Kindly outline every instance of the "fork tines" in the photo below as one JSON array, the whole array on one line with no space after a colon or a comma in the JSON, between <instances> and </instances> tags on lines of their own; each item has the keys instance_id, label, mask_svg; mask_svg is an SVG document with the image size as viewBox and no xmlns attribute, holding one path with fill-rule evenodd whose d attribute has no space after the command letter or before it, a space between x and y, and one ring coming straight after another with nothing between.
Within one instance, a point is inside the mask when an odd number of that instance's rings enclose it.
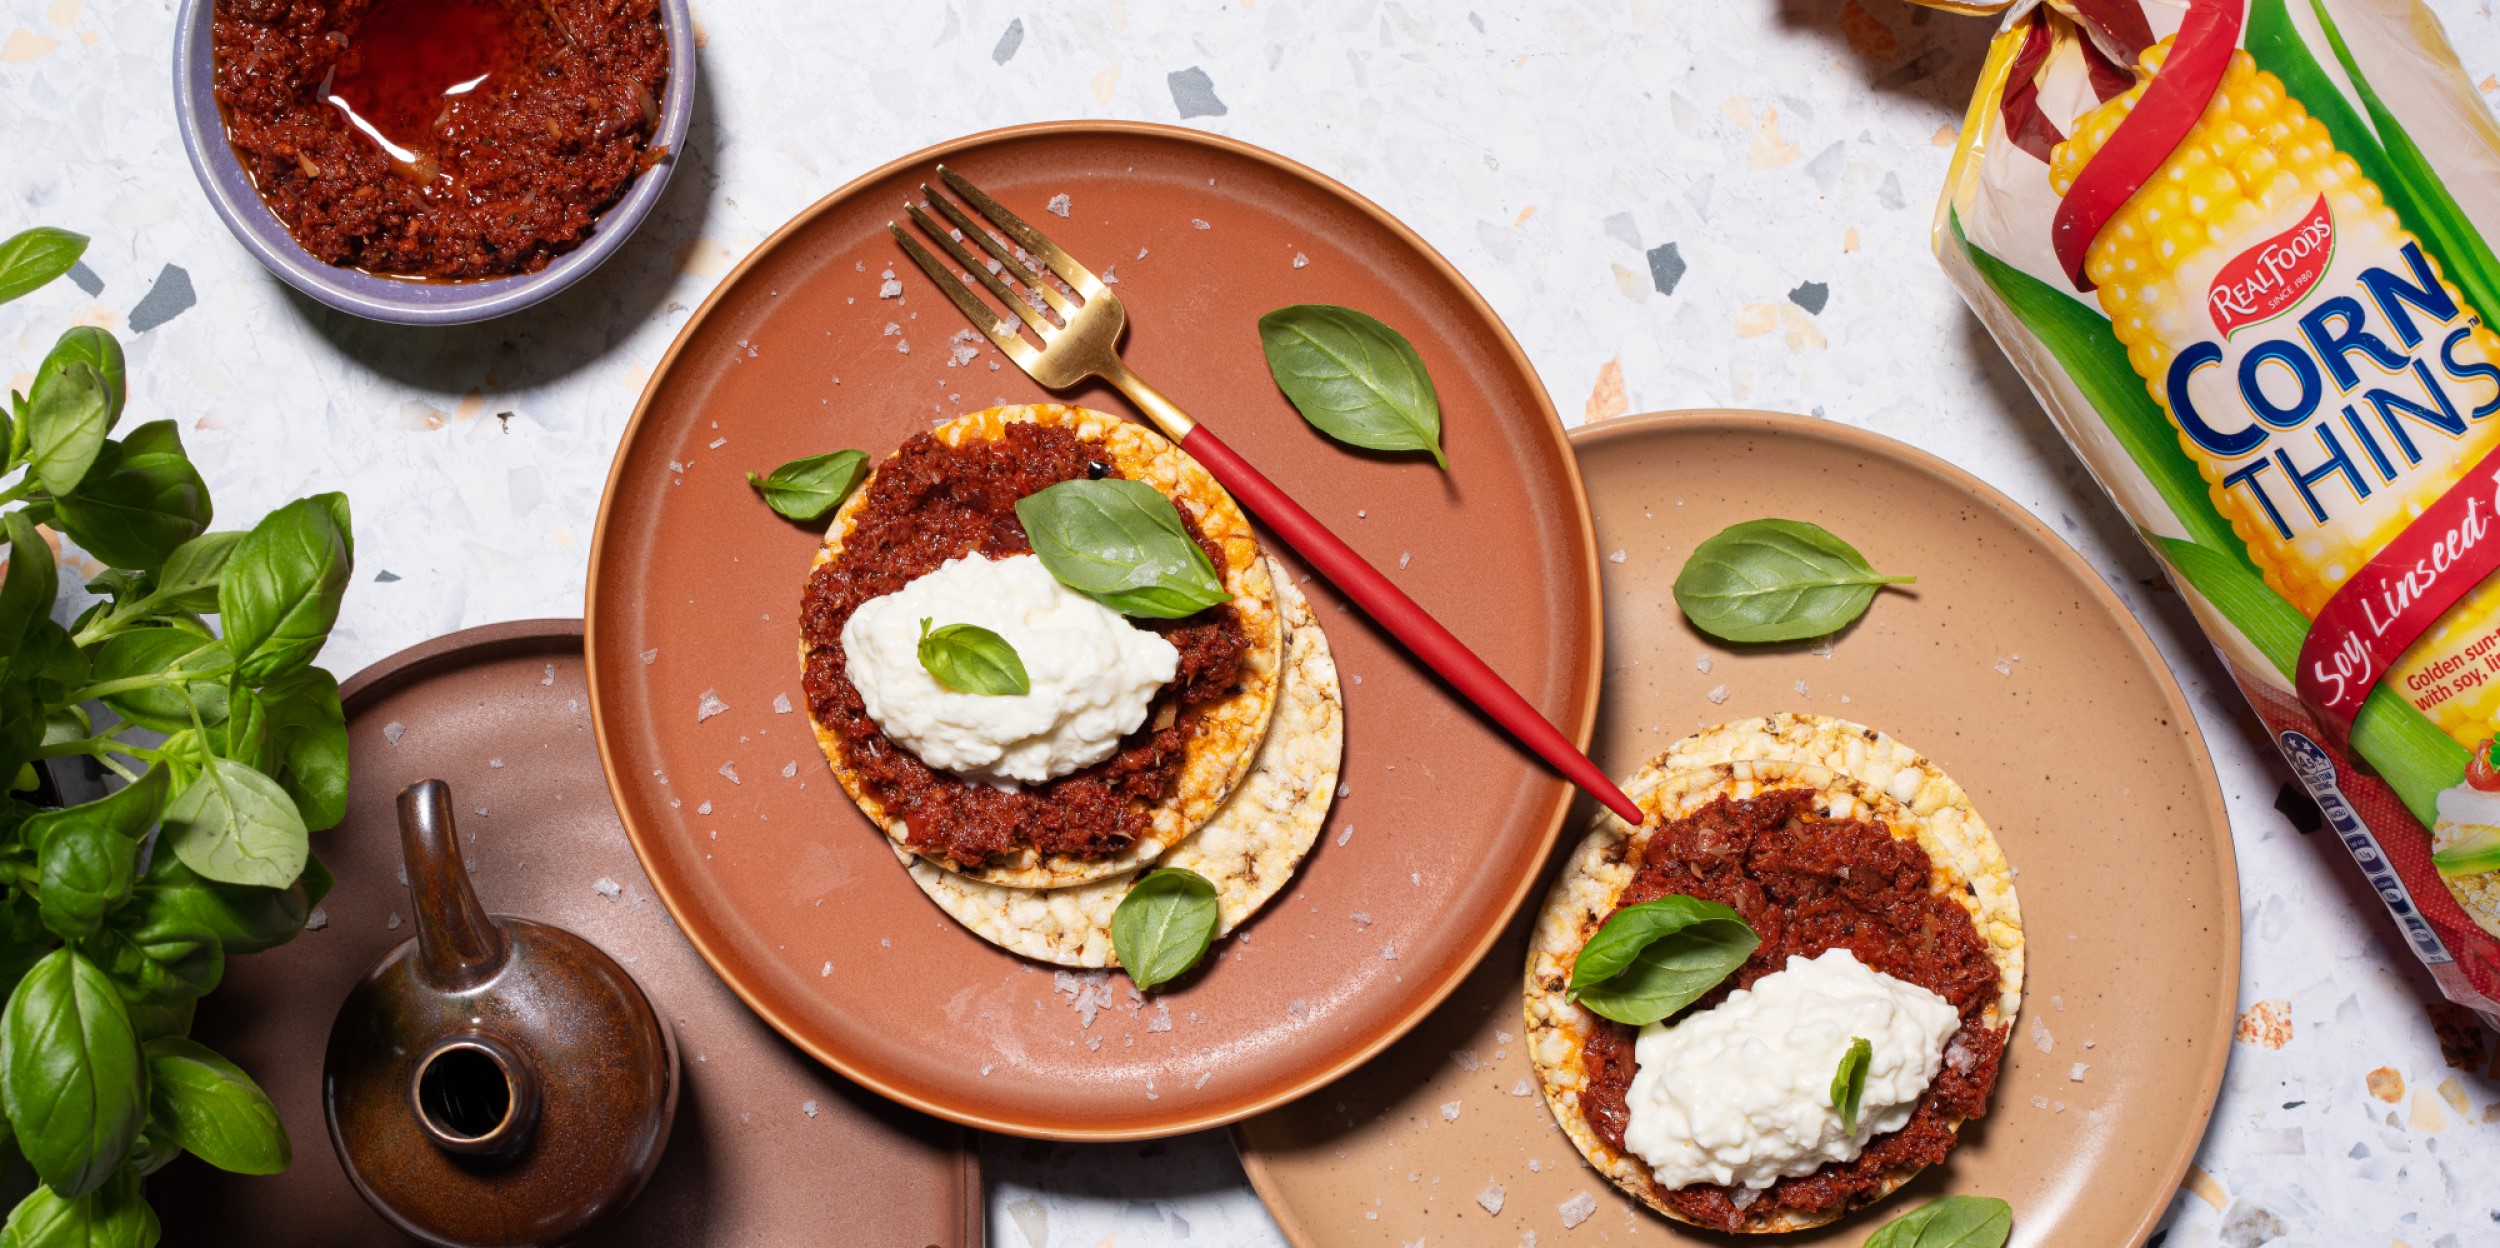
<instances>
[{"instance_id":1,"label":"fork tines","mask_svg":"<svg viewBox=\"0 0 2500 1248\"><path fill-rule=\"evenodd\" d=\"M955 262L951 267L942 262L897 222L888 226L908 254L976 327L981 327L996 346L1021 364L1033 350L1009 317L983 303L967 285L976 280L1047 343L1086 302L1107 293L1097 276L1017 215L945 165L936 168L940 181L981 215L977 217L924 182L919 188L926 205L905 203L906 215ZM965 247L968 239L994 259L985 262ZM924 207L945 218L944 226L932 219ZM1008 283L1011 276L1025 293Z\"/></svg>"}]
</instances>

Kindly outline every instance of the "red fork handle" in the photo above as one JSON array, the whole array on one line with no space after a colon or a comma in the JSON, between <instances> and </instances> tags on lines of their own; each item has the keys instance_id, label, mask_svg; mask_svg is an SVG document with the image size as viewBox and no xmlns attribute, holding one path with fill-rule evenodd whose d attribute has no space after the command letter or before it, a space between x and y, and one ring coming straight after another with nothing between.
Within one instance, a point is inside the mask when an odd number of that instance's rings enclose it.
<instances>
[{"instance_id":1,"label":"red fork handle","mask_svg":"<svg viewBox=\"0 0 2500 1248\"><path fill-rule=\"evenodd\" d=\"M1646 819L1636 804L1501 676L1372 565L1201 424L1182 438L1182 445L1288 545L1459 692L1580 788L1636 827Z\"/></svg>"}]
</instances>

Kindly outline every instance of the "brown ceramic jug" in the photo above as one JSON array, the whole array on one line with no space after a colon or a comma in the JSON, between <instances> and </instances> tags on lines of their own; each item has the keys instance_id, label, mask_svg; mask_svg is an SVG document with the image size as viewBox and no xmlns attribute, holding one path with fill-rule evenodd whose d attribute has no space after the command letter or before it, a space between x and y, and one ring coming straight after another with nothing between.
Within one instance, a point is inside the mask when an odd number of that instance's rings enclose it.
<instances>
[{"instance_id":1,"label":"brown ceramic jug","mask_svg":"<svg viewBox=\"0 0 2500 1248\"><path fill-rule=\"evenodd\" d=\"M416 934L384 957L348 996L332 1027L324 1068L325 1112L333 1145L352 1183L375 1209L410 1235L444 1248L562 1245L629 1202L655 1169L670 1129L679 1083L674 1039L637 985L612 958L568 931L523 919L485 914L464 871L446 784L426 779L400 793L398 811Z\"/></svg>"}]
</instances>

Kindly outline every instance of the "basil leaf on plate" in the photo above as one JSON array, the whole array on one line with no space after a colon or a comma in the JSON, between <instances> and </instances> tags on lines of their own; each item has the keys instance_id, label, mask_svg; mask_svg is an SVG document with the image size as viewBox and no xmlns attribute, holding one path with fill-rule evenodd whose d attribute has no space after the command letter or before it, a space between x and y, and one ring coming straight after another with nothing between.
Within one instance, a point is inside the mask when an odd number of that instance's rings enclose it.
<instances>
[{"instance_id":1,"label":"basil leaf on plate","mask_svg":"<svg viewBox=\"0 0 2500 1248\"><path fill-rule=\"evenodd\" d=\"M793 521L806 522L817 520L843 503L862 477L867 456L859 450L843 450L791 461L762 476L750 471L746 477L774 511Z\"/></svg>"},{"instance_id":2,"label":"basil leaf on plate","mask_svg":"<svg viewBox=\"0 0 2500 1248\"><path fill-rule=\"evenodd\" d=\"M1150 484L1119 478L1064 481L1018 500L1015 509L1042 564L1059 582L1125 615L1153 618L1181 618L1231 600L1205 551L1191 538L1173 501Z\"/></svg>"},{"instance_id":3,"label":"basil leaf on plate","mask_svg":"<svg viewBox=\"0 0 2500 1248\"><path fill-rule=\"evenodd\" d=\"M178 859L199 875L228 883L285 889L304 869L309 850L307 826L294 802L277 782L256 769L230 759L211 757L205 771L171 801L164 814L164 835Z\"/></svg>"},{"instance_id":4,"label":"basil leaf on plate","mask_svg":"<svg viewBox=\"0 0 2500 1248\"><path fill-rule=\"evenodd\" d=\"M1404 335L1379 320L1352 308L1323 304L1303 304L1277 309L1259 319L1259 334L1272 377L1307 422L1334 440L1363 448L1386 451L1426 451L1445 472L1448 464L1441 446L1441 415L1436 393L1421 359Z\"/></svg>"},{"instance_id":5,"label":"basil leaf on plate","mask_svg":"<svg viewBox=\"0 0 2500 1248\"><path fill-rule=\"evenodd\" d=\"M2012 1216L2008 1202L1994 1198L1955 1195L1938 1199L1886 1224L1866 1240L1863 1248L2002 1248L2010 1236Z\"/></svg>"},{"instance_id":6,"label":"basil leaf on plate","mask_svg":"<svg viewBox=\"0 0 2500 1248\"><path fill-rule=\"evenodd\" d=\"M87 236L54 227L35 227L20 232L0 242L0 303L9 302L39 288L69 271L81 257L89 242Z\"/></svg>"},{"instance_id":7,"label":"basil leaf on plate","mask_svg":"<svg viewBox=\"0 0 2500 1248\"><path fill-rule=\"evenodd\" d=\"M1137 988L1142 992L1176 978L1195 966L1209 948L1218 924L1219 910L1215 885L1200 874L1178 867L1155 870L1138 881L1117 906L1110 924L1115 954Z\"/></svg>"},{"instance_id":8,"label":"basil leaf on plate","mask_svg":"<svg viewBox=\"0 0 2500 1248\"><path fill-rule=\"evenodd\" d=\"M240 677L249 684L263 684L308 665L326 640L337 615L354 564L345 496L326 494L295 500L264 517L237 546L224 567L218 591L221 622Z\"/></svg>"},{"instance_id":9,"label":"basil leaf on plate","mask_svg":"<svg viewBox=\"0 0 2500 1248\"><path fill-rule=\"evenodd\" d=\"M1878 574L1852 546L1813 523L1772 518L1737 523L1701 543L1687 560L1672 587L1678 606L1698 629L1726 641L1748 643L1804 640L1829 635L1860 617L1882 585L1913 583L1916 577Z\"/></svg>"},{"instance_id":10,"label":"basil leaf on plate","mask_svg":"<svg viewBox=\"0 0 2500 1248\"><path fill-rule=\"evenodd\" d=\"M291 1159L290 1145L269 1097L243 1070L205 1046L189 1039L167 1038L150 1042L146 1048L153 1119L165 1126L177 1143L209 1164L236 1174L265 1175L284 1171Z\"/></svg>"},{"instance_id":11,"label":"basil leaf on plate","mask_svg":"<svg viewBox=\"0 0 2500 1248\"><path fill-rule=\"evenodd\" d=\"M140 1049L123 998L101 969L77 951L64 946L38 961L18 984L0 1017L0 1102L14 1128L20 1150L46 1184L63 1197L74 1199L97 1189L122 1165L146 1120L145 1081Z\"/></svg>"},{"instance_id":12,"label":"basil leaf on plate","mask_svg":"<svg viewBox=\"0 0 2500 1248\"><path fill-rule=\"evenodd\" d=\"M1623 909L1611 918L1589 939L1576 960L1567 996L1603 1017L1635 1026L1662 1020L1704 995L1744 964L1761 940L1735 910L1723 905L1683 895L1672 895Z\"/></svg>"},{"instance_id":13,"label":"basil leaf on plate","mask_svg":"<svg viewBox=\"0 0 2500 1248\"><path fill-rule=\"evenodd\" d=\"M1834 1107L1841 1117L1845 1135L1854 1135L1857 1128L1871 1057L1871 1042L1861 1037L1853 1037L1838 1066L1829 1090Z\"/></svg>"},{"instance_id":14,"label":"basil leaf on plate","mask_svg":"<svg viewBox=\"0 0 2500 1248\"><path fill-rule=\"evenodd\" d=\"M923 617L917 652L920 664L941 686L958 692L988 696L1022 696L1030 693L1029 675L1013 647L996 632L974 625L959 623L931 629L932 619Z\"/></svg>"}]
</instances>

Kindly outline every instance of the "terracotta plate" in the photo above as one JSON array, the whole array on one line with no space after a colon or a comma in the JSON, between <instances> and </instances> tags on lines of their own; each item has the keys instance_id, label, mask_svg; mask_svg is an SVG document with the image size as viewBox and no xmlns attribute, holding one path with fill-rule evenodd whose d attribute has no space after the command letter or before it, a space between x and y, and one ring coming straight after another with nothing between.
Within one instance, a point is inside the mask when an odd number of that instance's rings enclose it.
<instances>
[{"instance_id":1,"label":"terracotta plate","mask_svg":"<svg viewBox=\"0 0 2500 1248\"><path fill-rule=\"evenodd\" d=\"M1779 1242L1856 1246L1881 1222L1945 1192L2007 1198L2021 1242L2034 1248L2140 1245L2176 1191L2205 1127L2229 1049L2239 944L2237 889L2225 807L2191 713L2147 636L2075 553L2005 496L1931 456L1856 429L1794 416L1701 411L1605 423L1574 434L1606 563L1609 670L1593 757L1623 775L1696 726L1793 708L1880 726L1940 764L1967 788L2015 867L2029 953L2023 1008L1988 1118L1968 1124L1951 1159L1873 1210ZM1619 1243L1719 1240L1652 1215L1596 1175L1554 1125L1520 1045L1525 916L1447 1004L1403 1042L1337 1087L1235 1128L1251 1178L1292 1241L1304 1248L1412 1243L1578 1243L1594 1231ZM1913 593L1887 593L1824 657L1809 646L1733 650L1697 635L1674 607L1669 586L1694 545L1730 523L1769 515L1824 522L1883 569L1918 575ZM1565 1239L1561 1207L1583 1192L1597 1198L1593 1220Z\"/></svg>"},{"instance_id":2,"label":"terracotta plate","mask_svg":"<svg viewBox=\"0 0 2500 1248\"><path fill-rule=\"evenodd\" d=\"M1118 281L1132 321L1127 359L1383 567L1572 734L1593 719L1599 639L1596 563L1577 471L1549 402L1515 343L1470 287L1416 237L1346 189L1260 150L1182 129L1088 123L1029 127L966 138L872 172L816 205L759 248L690 321L647 389L609 479L590 575L590 658L599 729L620 809L659 893L722 976L784 1034L831 1065L893 1098L981 1128L1068 1138L1134 1138L1214 1125L1283 1101L1348 1070L1416 1022L1463 977L1518 905L1567 808L1564 784L1448 694L1316 580L1308 586L1347 679L1347 793L1297 883L1198 977L1145 1008L1121 979L1059 975L986 946L927 903L831 778L803 715L796 612L818 533L775 517L741 477L802 455L855 446L878 456L958 411L1051 398L990 350L956 342L969 329L884 232L909 191L944 159ZM1420 457L1352 453L1307 428L1269 380L1254 325L1263 312L1300 300L1347 303L1409 334L1438 385L1452 469L1446 476ZM1125 411L1109 391L1088 390L1071 401Z\"/></svg>"},{"instance_id":3,"label":"terracotta plate","mask_svg":"<svg viewBox=\"0 0 2500 1248\"><path fill-rule=\"evenodd\" d=\"M854 1233L846 1242L976 1248L984 1239L978 1159L961 1129L883 1102L832 1075L765 1028L725 989L675 929L638 868L607 799L590 728L578 620L546 620L487 626L427 642L368 668L345 684L353 772L347 820L315 841L338 882L320 909L321 925L281 948L229 961L221 987L203 1002L196 1035L255 1074L276 1102L295 1148L292 1168L268 1179L225 1175L186 1157L152 1179L170 1245L409 1245L355 1195L331 1149L319 1098L323 1049L339 1004L373 961L412 935L392 803L405 784L435 776L451 784L471 879L486 909L551 922L585 936L625 964L674 1030L682 1055L683 1091L662 1166L633 1204L583 1245L821 1242L832 1226Z\"/></svg>"}]
</instances>

